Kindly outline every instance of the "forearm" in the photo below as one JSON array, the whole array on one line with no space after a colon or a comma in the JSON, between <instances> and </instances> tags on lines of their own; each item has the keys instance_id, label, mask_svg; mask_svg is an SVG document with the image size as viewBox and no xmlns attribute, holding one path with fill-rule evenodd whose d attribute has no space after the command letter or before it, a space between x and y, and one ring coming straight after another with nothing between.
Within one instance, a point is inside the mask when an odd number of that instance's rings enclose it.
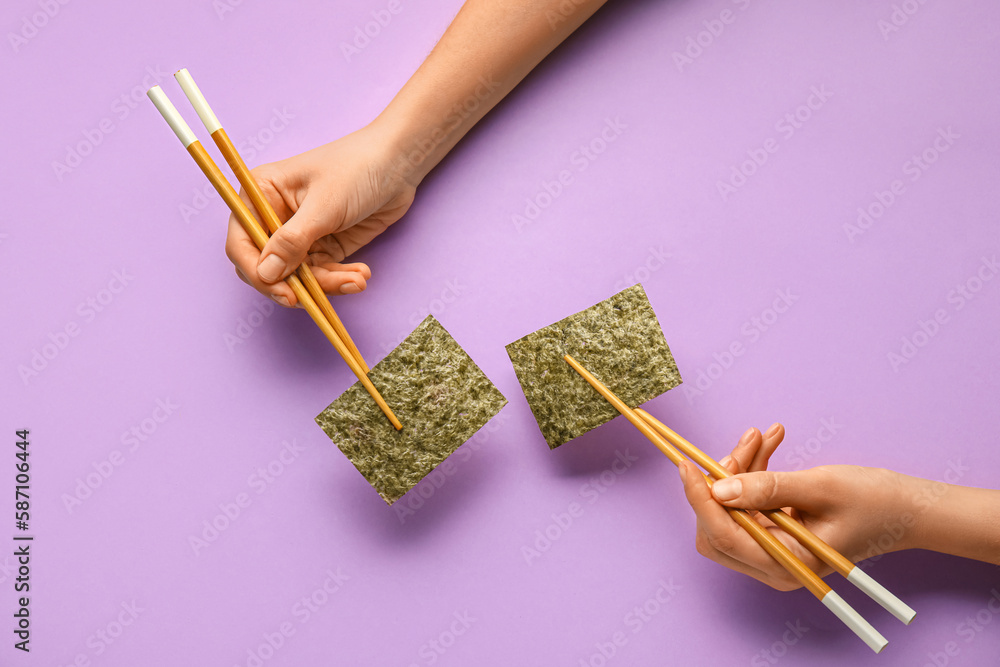
<instances>
[{"instance_id":1,"label":"forearm","mask_svg":"<svg viewBox=\"0 0 1000 667\"><path fill-rule=\"evenodd\" d=\"M978 560L1000 565L1000 490L995 490L954 485L917 478L906 478L911 491L914 522L906 547L921 548Z\"/></svg>"},{"instance_id":2,"label":"forearm","mask_svg":"<svg viewBox=\"0 0 1000 667\"><path fill-rule=\"evenodd\" d=\"M374 122L392 144L391 154L396 167L411 184L417 185L426 175L477 122L507 95L536 65L600 7L606 0L468 0L427 59Z\"/></svg>"}]
</instances>

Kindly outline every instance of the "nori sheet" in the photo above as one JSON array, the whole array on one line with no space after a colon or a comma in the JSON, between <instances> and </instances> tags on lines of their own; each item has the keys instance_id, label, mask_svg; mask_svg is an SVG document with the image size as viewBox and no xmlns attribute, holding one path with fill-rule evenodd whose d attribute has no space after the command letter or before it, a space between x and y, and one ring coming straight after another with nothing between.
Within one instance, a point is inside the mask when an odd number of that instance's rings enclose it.
<instances>
[{"instance_id":1,"label":"nori sheet","mask_svg":"<svg viewBox=\"0 0 1000 667\"><path fill-rule=\"evenodd\" d=\"M508 344L506 348L525 396L543 435L551 450L611 420L619 413L563 360L563 355L570 354L631 407L636 407L680 384L682 380L654 312L641 285L637 284L622 291L608 299Z\"/></svg>"},{"instance_id":2,"label":"nori sheet","mask_svg":"<svg viewBox=\"0 0 1000 667\"><path fill-rule=\"evenodd\" d=\"M402 431L396 431L360 383L355 383L316 417L316 422L390 506L429 473L501 410L507 400L466 353L433 316L429 315L402 343L371 369L369 377L402 423Z\"/></svg>"}]
</instances>

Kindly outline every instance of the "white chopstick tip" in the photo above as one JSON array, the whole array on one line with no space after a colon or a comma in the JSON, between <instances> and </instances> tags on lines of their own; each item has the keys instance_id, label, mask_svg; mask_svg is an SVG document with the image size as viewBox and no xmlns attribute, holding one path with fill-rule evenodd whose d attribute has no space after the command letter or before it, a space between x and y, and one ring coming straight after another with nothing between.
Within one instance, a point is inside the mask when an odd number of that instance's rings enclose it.
<instances>
[{"instance_id":1,"label":"white chopstick tip","mask_svg":"<svg viewBox=\"0 0 1000 667\"><path fill-rule=\"evenodd\" d=\"M161 114L186 149L197 140L195 135L166 95L158 85L151 87L147 92L147 95Z\"/></svg>"},{"instance_id":2,"label":"white chopstick tip","mask_svg":"<svg viewBox=\"0 0 1000 667\"><path fill-rule=\"evenodd\" d=\"M848 581L854 584L906 625L911 623L916 614L914 610L885 588L859 567L855 566L847 576Z\"/></svg>"},{"instance_id":3,"label":"white chopstick tip","mask_svg":"<svg viewBox=\"0 0 1000 667\"><path fill-rule=\"evenodd\" d=\"M888 640L883 636L842 598L835 591L831 590L822 598L822 603L830 610L877 654L881 652L888 644Z\"/></svg>"},{"instance_id":4,"label":"white chopstick tip","mask_svg":"<svg viewBox=\"0 0 1000 667\"><path fill-rule=\"evenodd\" d=\"M184 68L177 71L174 76L205 126L209 133L213 134L222 127L218 119L187 69Z\"/></svg>"}]
</instances>

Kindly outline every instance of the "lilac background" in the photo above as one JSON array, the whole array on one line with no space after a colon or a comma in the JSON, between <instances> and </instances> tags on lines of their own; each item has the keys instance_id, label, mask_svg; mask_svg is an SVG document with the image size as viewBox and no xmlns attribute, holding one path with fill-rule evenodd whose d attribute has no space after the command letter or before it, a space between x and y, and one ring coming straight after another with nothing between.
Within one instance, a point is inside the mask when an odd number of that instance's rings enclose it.
<instances>
[{"instance_id":1,"label":"lilac background","mask_svg":"<svg viewBox=\"0 0 1000 667\"><path fill-rule=\"evenodd\" d=\"M838 3L618 2L602 10L465 139L423 186L407 218L356 257L374 270L367 293L334 302L365 356L376 362L431 309L511 402L488 427L453 455L454 475L423 481L404 516L386 505L311 420L354 379L302 312L276 311L234 347L226 341L264 301L235 278L223 251L226 211L215 195L200 199L204 180L143 94L152 71L203 140L205 132L168 73L189 66L251 165L295 154L360 127L382 109L430 49L461 3L407 3L363 50L347 59L340 47L388 4L382 0L331 4L242 2L220 17L209 0L165 3L69 3L21 46L3 45L5 215L0 230L3 312L3 485L13 484L13 430L32 429L34 649L29 659L11 648L12 557L1 558L2 664L93 665L239 665L285 622L295 631L264 665L602 665L597 646L621 631L628 640L606 664L768 664L766 649L787 665L900 664L994 665L1000 648L1000 619L983 609L1000 582L998 568L921 552L887 555L870 572L919 610L914 626L904 627L836 576L829 581L891 640L878 659L805 592L781 594L701 558L693 546L693 522L671 464L620 419L550 453L540 436L503 349L505 344L642 280L689 387L705 372L702 395L673 391L649 403L650 410L719 457L748 426L785 422L789 441L773 462L784 469L840 462L879 466L970 485L994 486L1000 466L995 452L1000 376L1000 280L989 280L960 310L948 295L997 253L1000 7L985 0L927 3L886 38L878 26L894 12L889 0ZM725 202L716 183L771 137L779 149ZM880 220L853 241L843 229L897 178L906 188ZM910 362L893 369L888 357L940 308L950 318ZM735 19L693 62L679 69L672 57L727 8ZM949 126L960 138L915 182L904 164ZM80 330L37 376L22 381L17 370L71 322ZM521 552L575 501L584 512L530 565ZM82 504L68 511L62 499L117 450L124 461ZM197 555L188 541L242 493L252 502ZM114 127L72 172L58 176L53 165L106 118ZM789 139L775 124L806 101L814 85L834 93ZM573 153L599 136L608 118L626 127L583 172ZM320 589L329 569L349 578L305 622L294 606ZM3 33L17 32L42 8L32 0L4 3ZM661 580L680 588L638 628L628 613L656 596ZM123 268L132 279L98 314L86 308ZM110 645L97 639L132 602L143 610ZM620 452L639 459L610 485L599 480ZM553 201L538 196L565 168L574 179ZM529 198L547 204L531 225L513 224ZM767 311L780 289L797 299L775 322ZM746 348L725 370L711 365L735 341ZM143 421L151 434L132 451L123 437ZM808 628L801 642L783 645L786 622ZM162 423L151 422L158 400L178 406ZM285 440L302 449L289 464L276 464ZM816 439L825 418L839 425L825 444ZM281 474L262 484L254 472L271 464ZM969 636L966 617L992 620Z\"/></svg>"}]
</instances>

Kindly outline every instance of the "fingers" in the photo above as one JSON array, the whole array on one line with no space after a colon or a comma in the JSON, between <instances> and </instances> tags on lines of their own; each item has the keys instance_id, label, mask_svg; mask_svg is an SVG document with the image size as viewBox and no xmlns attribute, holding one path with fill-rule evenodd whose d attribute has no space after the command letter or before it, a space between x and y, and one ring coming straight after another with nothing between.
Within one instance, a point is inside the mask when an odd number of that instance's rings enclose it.
<instances>
[{"instance_id":1,"label":"fingers","mask_svg":"<svg viewBox=\"0 0 1000 667\"><path fill-rule=\"evenodd\" d=\"M284 279L296 269L306 258L308 251L315 241L329 232L318 205L310 202L314 201L307 197L292 217L271 236L261 253L255 268L254 274L258 280L265 284L272 284ZM248 271L248 276L254 277Z\"/></svg>"},{"instance_id":2,"label":"fingers","mask_svg":"<svg viewBox=\"0 0 1000 667\"><path fill-rule=\"evenodd\" d=\"M692 463L683 460L679 469L686 496L697 517L697 529L696 546L702 555L729 568L767 582L773 577L766 572L780 566L730 517L728 512L714 498L703 476Z\"/></svg>"},{"instance_id":3,"label":"fingers","mask_svg":"<svg viewBox=\"0 0 1000 667\"><path fill-rule=\"evenodd\" d=\"M766 470L771 456L783 440L785 433L784 427L779 423L775 423L763 434L761 444L755 453L751 462L744 471L761 471Z\"/></svg>"},{"instance_id":4,"label":"fingers","mask_svg":"<svg viewBox=\"0 0 1000 667\"><path fill-rule=\"evenodd\" d=\"M715 499L727 506L748 509L776 509L787 506L793 507L809 512L816 512L827 506L828 490L821 477L813 474L809 471L789 472L760 471L745 473L717 481L712 488L712 493Z\"/></svg>"},{"instance_id":5,"label":"fingers","mask_svg":"<svg viewBox=\"0 0 1000 667\"><path fill-rule=\"evenodd\" d=\"M728 465L723 465L734 474L747 471L748 467L753 460L762 443L762 439L761 434L757 428L753 427L744 432L729 458L732 462Z\"/></svg>"},{"instance_id":6,"label":"fingers","mask_svg":"<svg viewBox=\"0 0 1000 667\"><path fill-rule=\"evenodd\" d=\"M292 290L286 283L267 284L259 279L256 269L260 253L256 246L239 223L234 215L230 215L226 244L226 254L236 267L237 275L245 282L283 306L296 305L296 299Z\"/></svg>"},{"instance_id":7,"label":"fingers","mask_svg":"<svg viewBox=\"0 0 1000 667\"><path fill-rule=\"evenodd\" d=\"M311 266L312 270L324 292L331 294L354 294L364 291L367 286L367 279L371 279L371 272L367 265L359 263L345 265L339 264L333 264L328 268L321 264Z\"/></svg>"}]
</instances>

